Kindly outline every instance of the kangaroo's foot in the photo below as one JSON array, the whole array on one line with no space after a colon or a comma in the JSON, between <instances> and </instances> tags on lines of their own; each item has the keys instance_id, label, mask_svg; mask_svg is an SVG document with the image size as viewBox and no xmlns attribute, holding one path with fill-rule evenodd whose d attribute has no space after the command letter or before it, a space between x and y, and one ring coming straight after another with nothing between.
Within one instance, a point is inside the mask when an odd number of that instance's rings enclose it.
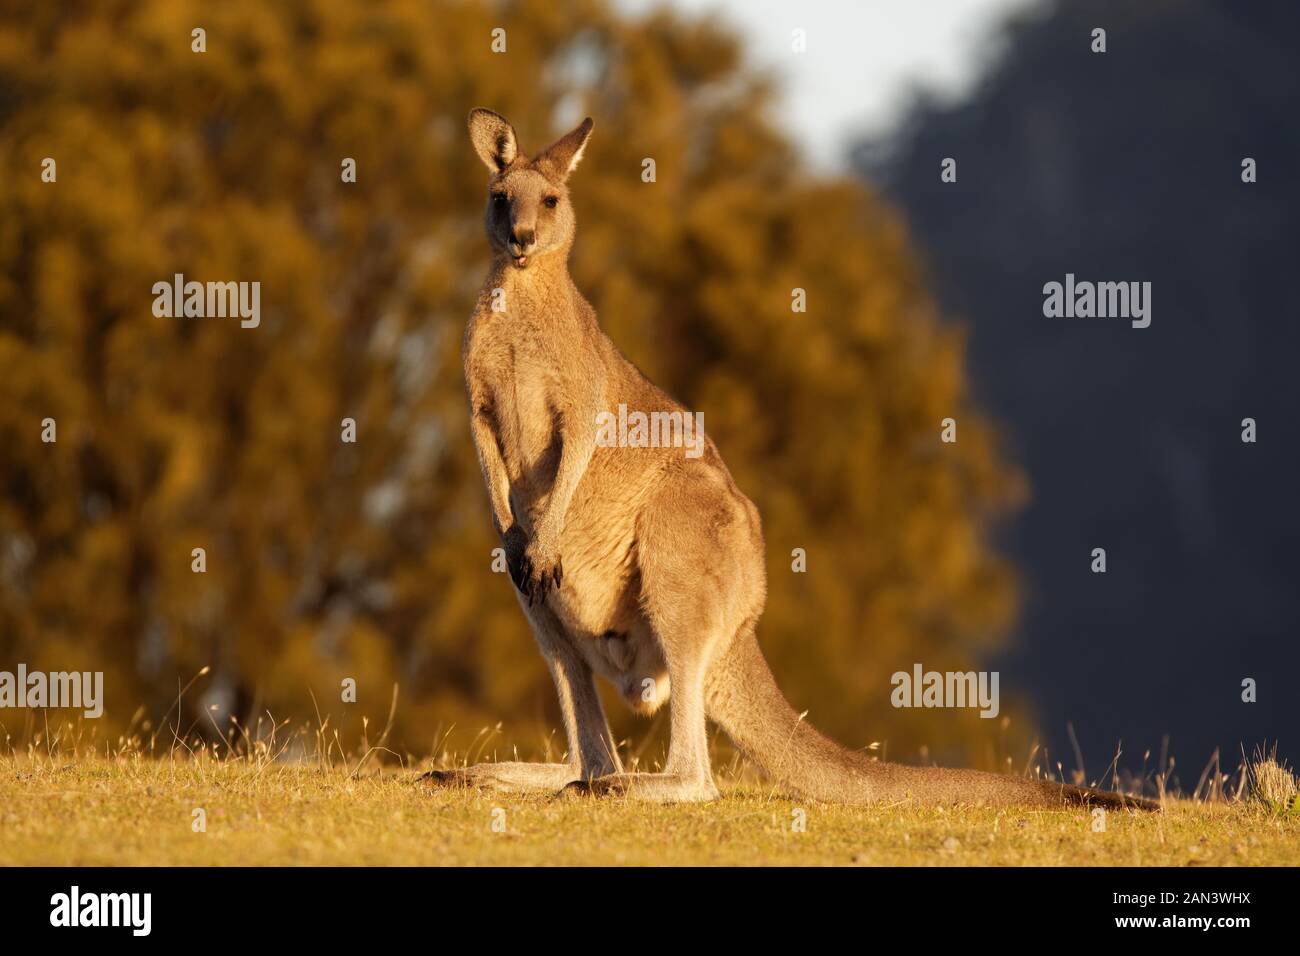
<instances>
[{"instance_id":1,"label":"kangaroo's foot","mask_svg":"<svg viewBox=\"0 0 1300 956\"><path fill-rule=\"evenodd\" d=\"M721 795L711 778L668 773L615 773L587 780L579 779L566 784L562 792L564 796L588 795L593 796L626 796L636 799L654 802L705 802L718 799Z\"/></svg>"},{"instance_id":2,"label":"kangaroo's foot","mask_svg":"<svg viewBox=\"0 0 1300 956\"><path fill-rule=\"evenodd\" d=\"M555 792L580 776L579 769L568 764L519 762L480 763L468 767L445 770L431 770L419 777L417 782L428 788L462 787L514 792Z\"/></svg>"}]
</instances>

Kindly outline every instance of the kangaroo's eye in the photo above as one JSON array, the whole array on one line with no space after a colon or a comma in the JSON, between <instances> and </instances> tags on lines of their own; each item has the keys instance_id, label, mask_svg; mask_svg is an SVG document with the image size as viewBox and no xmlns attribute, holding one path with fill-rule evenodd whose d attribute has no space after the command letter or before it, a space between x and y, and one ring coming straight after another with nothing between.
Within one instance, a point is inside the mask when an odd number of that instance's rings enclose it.
<instances>
[{"instance_id":1,"label":"kangaroo's eye","mask_svg":"<svg viewBox=\"0 0 1300 956\"><path fill-rule=\"evenodd\" d=\"M507 196L503 193L494 193L492 196L492 201L495 206L499 208L504 207L508 202Z\"/></svg>"},{"instance_id":2,"label":"kangaroo's eye","mask_svg":"<svg viewBox=\"0 0 1300 956\"><path fill-rule=\"evenodd\" d=\"M555 209L558 204L558 197L553 196L549 196L544 199L544 203L547 208Z\"/></svg>"}]
</instances>

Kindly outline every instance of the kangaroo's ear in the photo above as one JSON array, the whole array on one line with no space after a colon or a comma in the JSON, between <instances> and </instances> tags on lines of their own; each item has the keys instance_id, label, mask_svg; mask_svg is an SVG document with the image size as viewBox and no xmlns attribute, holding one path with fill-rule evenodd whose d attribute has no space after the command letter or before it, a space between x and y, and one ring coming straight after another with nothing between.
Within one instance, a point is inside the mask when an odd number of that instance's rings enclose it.
<instances>
[{"instance_id":1,"label":"kangaroo's ear","mask_svg":"<svg viewBox=\"0 0 1300 956\"><path fill-rule=\"evenodd\" d=\"M513 162L518 152L516 135L514 129L506 119L493 111L481 108L475 108L469 113L468 126L472 143L479 156L492 173L499 173Z\"/></svg>"},{"instance_id":2,"label":"kangaroo's ear","mask_svg":"<svg viewBox=\"0 0 1300 956\"><path fill-rule=\"evenodd\" d=\"M547 166L552 175L563 181L575 169L580 161L594 125L591 118L587 117L579 126L542 151L534 161L534 164Z\"/></svg>"}]
</instances>

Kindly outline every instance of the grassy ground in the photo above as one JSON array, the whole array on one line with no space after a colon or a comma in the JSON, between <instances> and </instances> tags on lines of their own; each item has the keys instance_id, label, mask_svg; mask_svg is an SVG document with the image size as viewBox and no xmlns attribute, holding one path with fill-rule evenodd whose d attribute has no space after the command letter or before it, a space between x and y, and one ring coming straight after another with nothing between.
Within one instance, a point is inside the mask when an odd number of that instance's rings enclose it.
<instances>
[{"instance_id":1,"label":"grassy ground","mask_svg":"<svg viewBox=\"0 0 1300 956\"><path fill-rule=\"evenodd\" d=\"M1273 813L1254 804L1173 802L1163 814L1109 813L1104 832L1094 832L1089 812L849 808L774 797L764 789L722 781L725 798L709 805L657 806L616 799L532 797L419 788L411 771L371 769L354 778L349 768L240 759L28 756L0 757L0 864L211 865L756 865L1274 865L1300 862L1300 813ZM204 810L205 831L195 832L195 809ZM806 814L803 833L795 828L799 810Z\"/></svg>"}]
</instances>

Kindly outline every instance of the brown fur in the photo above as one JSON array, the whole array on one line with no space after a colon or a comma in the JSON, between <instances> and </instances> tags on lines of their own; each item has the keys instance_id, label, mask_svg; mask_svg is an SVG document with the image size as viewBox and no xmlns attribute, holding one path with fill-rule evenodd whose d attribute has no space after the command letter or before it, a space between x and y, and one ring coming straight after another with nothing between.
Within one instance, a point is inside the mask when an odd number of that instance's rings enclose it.
<instances>
[{"instance_id":1,"label":"brown fur","mask_svg":"<svg viewBox=\"0 0 1300 956\"><path fill-rule=\"evenodd\" d=\"M745 754L767 774L795 792L830 801L1059 805L1068 802L1117 806L1137 803L1118 795L971 771L918 768L877 762L832 743L797 716L776 686L754 636L765 599L764 545L757 508L738 488L708 437L700 457L688 458L681 448L598 447L595 416L624 404L632 411L687 411L639 372L600 329L594 311L568 276L567 261L576 226L566 184L592 130L590 119L531 160L522 153L509 122L488 110L474 110L468 119L472 143L491 173L485 223L494 259L464 339L464 361L473 433L499 534L525 612L555 681L568 740L568 762L560 764L492 763L427 775L432 783L456 782L509 789L574 789L668 801L716 798L707 749L706 716L719 724ZM597 674L611 680L634 710L649 714L667 701L671 718L670 747L664 773L624 774L593 682Z\"/></svg>"}]
</instances>

